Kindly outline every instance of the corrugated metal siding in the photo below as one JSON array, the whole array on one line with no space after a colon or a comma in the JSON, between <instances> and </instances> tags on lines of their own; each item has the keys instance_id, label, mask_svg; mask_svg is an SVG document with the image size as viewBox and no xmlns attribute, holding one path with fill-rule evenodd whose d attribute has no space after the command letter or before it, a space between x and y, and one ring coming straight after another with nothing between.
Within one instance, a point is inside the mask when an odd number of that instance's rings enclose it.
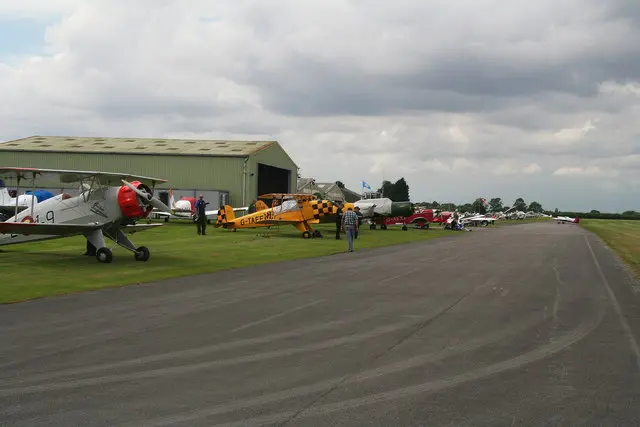
<instances>
[{"instance_id":1,"label":"corrugated metal siding","mask_svg":"<svg viewBox=\"0 0 640 427\"><path fill-rule=\"evenodd\" d=\"M290 192L297 192L297 166L289 157L282 147L276 144L274 144L252 155L247 163L247 203L258 197L257 190L257 179L258 163L290 170ZM249 175L254 172L254 176Z\"/></svg>"},{"instance_id":2,"label":"corrugated metal siding","mask_svg":"<svg viewBox=\"0 0 640 427\"><path fill-rule=\"evenodd\" d=\"M229 191L230 203L235 206L240 206L242 202L242 186L243 158L215 157L163 156L150 156L110 154L47 153L0 151L0 166L12 166L107 171L112 172L124 172L166 179L170 181L158 188L165 188L172 187L182 189L216 190Z\"/></svg>"}]
</instances>

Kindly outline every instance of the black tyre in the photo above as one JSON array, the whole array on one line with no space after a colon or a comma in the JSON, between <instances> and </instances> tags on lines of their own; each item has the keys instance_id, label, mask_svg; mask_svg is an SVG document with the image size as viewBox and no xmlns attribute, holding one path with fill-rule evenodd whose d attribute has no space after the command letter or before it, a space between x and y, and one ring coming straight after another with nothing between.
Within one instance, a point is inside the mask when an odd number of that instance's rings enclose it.
<instances>
[{"instance_id":1,"label":"black tyre","mask_svg":"<svg viewBox=\"0 0 640 427\"><path fill-rule=\"evenodd\" d=\"M136 261L141 261L145 262L149 260L150 256L150 253L147 247L142 246L137 248L136 252L134 253L134 257Z\"/></svg>"},{"instance_id":2,"label":"black tyre","mask_svg":"<svg viewBox=\"0 0 640 427\"><path fill-rule=\"evenodd\" d=\"M101 263L111 263L113 259L112 251L108 248L104 247L97 249L96 255L96 259Z\"/></svg>"}]
</instances>

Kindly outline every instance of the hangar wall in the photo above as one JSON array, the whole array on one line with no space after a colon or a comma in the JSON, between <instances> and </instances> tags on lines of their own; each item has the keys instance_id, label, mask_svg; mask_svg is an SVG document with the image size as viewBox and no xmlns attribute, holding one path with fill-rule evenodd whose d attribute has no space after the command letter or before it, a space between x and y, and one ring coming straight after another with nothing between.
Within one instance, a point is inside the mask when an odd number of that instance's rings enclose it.
<instances>
[{"instance_id":1,"label":"hangar wall","mask_svg":"<svg viewBox=\"0 0 640 427\"><path fill-rule=\"evenodd\" d=\"M246 156L239 157L227 156L164 154L159 155L150 153L129 154L104 152L42 151L14 150L2 143L0 147L0 166L14 166L65 169L92 170L129 173L167 179L168 183L156 186L160 191L172 187L176 192L176 196L195 191L228 193L227 203L237 206L248 206L258 195L259 163L289 170L289 175L287 188L282 187L279 191L286 192L296 192L297 166L279 144L270 144ZM218 206L218 200L210 200L213 206Z\"/></svg>"}]
</instances>

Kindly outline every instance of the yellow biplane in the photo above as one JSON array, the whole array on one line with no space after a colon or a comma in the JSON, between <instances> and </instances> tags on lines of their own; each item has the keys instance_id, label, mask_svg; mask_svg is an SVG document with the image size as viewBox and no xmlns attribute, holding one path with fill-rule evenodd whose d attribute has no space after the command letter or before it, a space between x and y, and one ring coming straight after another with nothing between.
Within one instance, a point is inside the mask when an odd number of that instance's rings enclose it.
<instances>
[{"instance_id":1,"label":"yellow biplane","mask_svg":"<svg viewBox=\"0 0 640 427\"><path fill-rule=\"evenodd\" d=\"M313 237L322 237L320 230L314 230L310 224L319 224L321 216L336 214L338 209L329 200L318 200L316 196L309 194L295 194L273 193L259 196L259 199L272 200L272 207L261 201L257 202L256 207L258 211L236 218L232 207L228 205L219 210L215 227L222 227L235 231L239 228L269 227L282 224L290 224L303 233L302 237L306 239Z\"/></svg>"}]
</instances>

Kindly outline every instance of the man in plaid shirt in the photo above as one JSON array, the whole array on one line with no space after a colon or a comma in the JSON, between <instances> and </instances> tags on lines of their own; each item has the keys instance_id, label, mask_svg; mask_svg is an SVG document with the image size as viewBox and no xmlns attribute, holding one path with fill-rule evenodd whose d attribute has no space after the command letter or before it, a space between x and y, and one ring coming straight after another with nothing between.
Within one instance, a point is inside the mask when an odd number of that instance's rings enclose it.
<instances>
[{"instance_id":1,"label":"man in plaid shirt","mask_svg":"<svg viewBox=\"0 0 640 427\"><path fill-rule=\"evenodd\" d=\"M358 215L354 212L352 207L348 207L347 211L343 213L342 223L343 227L342 227L346 234L349 246L349 251L352 252L354 251L353 245L354 237L358 230Z\"/></svg>"}]
</instances>

